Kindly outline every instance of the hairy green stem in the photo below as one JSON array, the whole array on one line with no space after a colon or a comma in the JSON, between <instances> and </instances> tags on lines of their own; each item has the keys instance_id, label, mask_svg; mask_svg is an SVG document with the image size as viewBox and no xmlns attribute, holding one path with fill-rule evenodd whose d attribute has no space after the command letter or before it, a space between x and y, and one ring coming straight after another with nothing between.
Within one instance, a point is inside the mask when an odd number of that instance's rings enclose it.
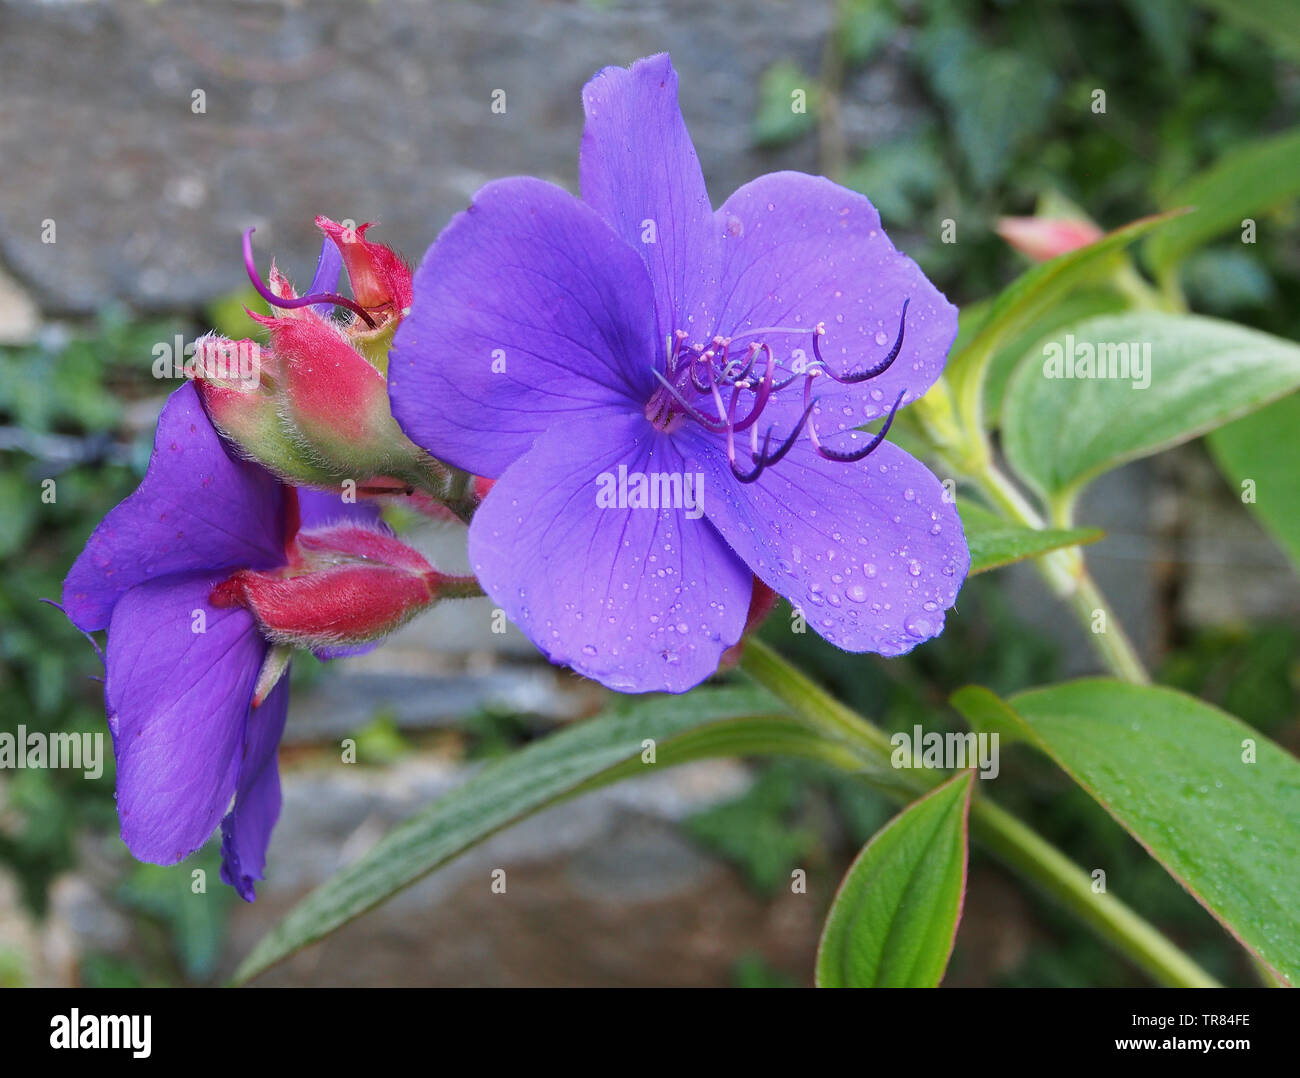
<instances>
[{"instance_id":1,"label":"hairy green stem","mask_svg":"<svg viewBox=\"0 0 1300 1078\"><path fill-rule=\"evenodd\" d=\"M1163 985L1178 987L1217 987L1217 982L1140 915L1112 895L1093 893L1091 877L1035 832L982 794L971 803L972 832L999 860L1074 913L1107 942ZM894 770L890 767L891 743L885 732L831 696L764 643L750 637L745 643L740 668L789 706L796 717L829 738L854 746L866 765L862 779L899 803L909 803L948 776L935 769ZM898 779L882 778L892 772Z\"/></svg>"}]
</instances>

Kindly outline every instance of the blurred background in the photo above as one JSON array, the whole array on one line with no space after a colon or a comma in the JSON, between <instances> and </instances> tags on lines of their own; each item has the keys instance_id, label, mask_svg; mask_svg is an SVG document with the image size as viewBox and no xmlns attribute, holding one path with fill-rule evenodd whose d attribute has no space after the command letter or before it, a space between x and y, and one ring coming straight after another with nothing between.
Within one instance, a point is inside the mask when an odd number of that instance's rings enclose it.
<instances>
[{"instance_id":1,"label":"blurred background","mask_svg":"<svg viewBox=\"0 0 1300 1078\"><path fill-rule=\"evenodd\" d=\"M487 179L528 172L576 189L581 85L599 68L668 49L680 74L682 102L715 203L756 174L786 167L824 173L871 196L892 236L960 306L994 293L1028 264L994 234L999 215L1032 213L1040 199L1069 199L1108 229L1160 207L1172 186L1239 144L1298 123L1300 18L1283 2L884 0L553 2L29 2L0 0L0 729L104 730L97 661L89 644L41 597L58 598L64 574L97 521L140 480L167 383L153 378L154 348L213 328L247 337L240 231L256 225L259 256L304 283L315 264L314 214L380 223L372 235L417 259L442 226ZM111 766L97 781L63 770L0 770L0 985L213 984L295 901L405 817L494 757L601 708L602 690L543 664L519 634L493 635L486 601L436 609L370 656L325 666L301 656L282 762L286 802L257 904L247 907L217 882L215 847L173 869L135 864L117 837ZM807 985L820 921L852 853L893 811L872 793L809 764L724 762L698 764L598 792L506 832L261 979L264 984ZM1204 695L1293 750L1300 749L1300 585L1198 442L1112 474L1091 488L1078 517L1109 532L1086 556L1160 681ZM788 631L788 610L778 608L764 633L888 728L955 726L946 695L976 679L1001 692L1097 669L1087 642L1025 568L971 580L944 635L903 660L848 656ZM996 794L1149 917L1227 983L1253 983L1253 972L1220 928L1083 793L1037 754L1006 752ZM977 852L949 985L1140 985L1140 975ZM1232 241L1200 251L1183 276L1192 309L1300 337L1300 251L1292 206L1280 209L1252 248ZM463 531L396 519L446 569L463 567ZM489 871L509 869L509 896L489 895ZM808 870L809 894L790 894L791 868ZM192 868L208 869L208 893L191 894ZM341 764L339 743L356 738L358 763ZM1107 91L1106 113L1090 111L1093 89ZM940 242L943 220L955 221L957 243ZM792 91L803 89L808 111L791 112Z\"/></svg>"}]
</instances>

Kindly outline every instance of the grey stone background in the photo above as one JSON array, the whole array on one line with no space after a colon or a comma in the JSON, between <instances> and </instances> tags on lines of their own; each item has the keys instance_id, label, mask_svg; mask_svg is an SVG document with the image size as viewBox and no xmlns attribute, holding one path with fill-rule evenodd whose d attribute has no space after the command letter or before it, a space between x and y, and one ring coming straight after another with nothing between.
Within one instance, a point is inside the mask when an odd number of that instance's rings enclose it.
<instances>
[{"instance_id":1,"label":"grey stone background","mask_svg":"<svg viewBox=\"0 0 1300 1078\"><path fill-rule=\"evenodd\" d=\"M381 222L377 236L417 258L447 220L486 180L526 171L573 187L582 117L579 90L595 70L668 48L689 92L683 103L712 189L724 194L775 162L749 152L758 74L777 57L814 61L831 14L828 0L786 6L754 0L714 5L668 0L605 9L584 3L507 0L498 3L324 0L308 2L23 3L0 3L0 159L4 168L4 196L0 203L0 258L32 289L44 312L89 312L110 298L157 310L201 302L240 285L239 234L255 224L260 251L310 272L318 245L314 214ZM774 163L813 169L813 144L805 144ZM58 243L40 243L42 221L57 222ZM491 112L493 90L506 92L505 114ZM195 89L206 93L205 113L191 111Z\"/></svg>"},{"instance_id":2,"label":"grey stone background","mask_svg":"<svg viewBox=\"0 0 1300 1078\"><path fill-rule=\"evenodd\" d=\"M818 171L814 138L775 152L755 152L749 139L760 71L787 57L815 70L832 13L830 0L618 3L277 0L40 3L3 0L0 4L0 340L22 340L52 321L89 315L112 301L143 311L190 310L243 284L239 233L254 224L259 255L303 279L315 264L314 214L380 222L376 235L416 260L444 223L488 179L525 171L575 187L582 86L595 70L668 48L686 89L682 103L716 201L758 173L784 167ZM557 808L494 840L263 979L274 984L726 984L734 957L751 950L783 969L809 971L827 890L762 902L732 870L684 840L676 824L687 812L737 794L749 780L743 766L718 762L642 780ZM295 697L286 744L286 808L271 849L272 874L256 905L234 910L223 970L304 893L375 841L389 825L465 778L466 769L429 750L413 753L394 767L345 769L326 751L383 711L408 735L443 727L485 705L519 711L544 728L589 714L599 699L591 687L538 663L520 635L493 636L484 602L436 609L371 656L335 665L310 692ZM1092 488L1082 517L1111 531L1088 559L1141 649L1151 654L1163 639L1155 593L1170 563L1184 569L1179 611L1191 625L1300 610L1300 593L1280 554L1230 499L1201 456L1188 451L1112 474ZM24 949L39 984L71 981L79 954L131 954L141 940L107 899L121 874L120 850L89 842L83 869L60 883L48 922L27 919L0 878L0 941ZM1012 967L1033 928L1013 913L1021 900L995 877L973 888L960 943L989 972ZM842 103L846 135L864 147L909 122L908 98L886 61L861 78ZM1076 673L1095 669L1087 643L1026 568L1003 576L1019 613L1061 642ZM448 570L463 565L463 535L430 525L416 541ZM489 894L488 872L504 865L511 875L508 896ZM40 242L45 220L56 222L57 244ZM496 89L507 93L503 116L489 108ZM192 111L194 90L205 92L205 112Z\"/></svg>"}]
</instances>

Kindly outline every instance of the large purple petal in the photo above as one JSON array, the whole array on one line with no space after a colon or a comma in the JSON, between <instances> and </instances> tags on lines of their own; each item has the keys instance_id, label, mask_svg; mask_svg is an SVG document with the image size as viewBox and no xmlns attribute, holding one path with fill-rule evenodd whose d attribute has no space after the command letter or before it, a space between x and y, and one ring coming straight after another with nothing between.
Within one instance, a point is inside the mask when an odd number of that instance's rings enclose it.
<instances>
[{"instance_id":1,"label":"large purple petal","mask_svg":"<svg viewBox=\"0 0 1300 1078\"><path fill-rule=\"evenodd\" d=\"M724 234L722 283L716 325L721 334L739 338L737 345L766 340L785 370L812 356L813 327L824 322L826 332L820 342L822 356L837 375L868 368L886 357L897 337L904 301L908 301L904 342L898 357L883 375L856 386L843 386L821 377L815 385L817 430L830 433L858 426L885 413L902 391L904 404L919 398L940 375L957 330L957 312L911 259L896 250L883 231L877 211L866 198L821 177L789 172L767 174L739 188L716 214ZM790 428L804 404L793 386L775 397L762 422L777 421L779 433ZM771 326L797 330L743 335Z\"/></svg>"},{"instance_id":2,"label":"large purple petal","mask_svg":"<svg viewBox=\"0 0 1300 1078\"><path fill-rule=\"evenodd\" d=\"M394 415L409 437L439 459L480 475L496 478L550 426L596 415L642 411L655 386L650 370L656 351L650 278L637 256L590 208L558 187L528 177L492 182L479 191L469 209L456 216L429 251L414 277L414 308L398 329L389 366L389 386Z\"/></svg>"},{"instance_id":3,"label":"large purple petal","mask_svg":"<svg viewBox=\"0 0 1300 1078\"><path fill-rule=\"evenodd\" d=\"M721 652L740 639L752 590L752 577L703 516L693 520L677 509L601 508L596 501L602 472L616 478L621 464L632 474L682 474L682 460L670 441L639 417L564 425L548 432L500 478L475 516L469 531L469 559L486 591L550 659L623 692L686 691L715 672ZM713 492L704 490L704 505Z\"/></svg>"},{"instance_id":4,"label":"large purple petal","mask_svg":"<svg viewBox=\"0 0 1300 1078\"><path fill-rule=\"evenodd\" d=\"M262 704L249 712L247 734L238 776L234 805L222 822L222 855L221 878L250 903L255 899L254 881L264 878L265 858L271 835L281 809L281 792L277 759L277 751L286 721L289 697L288 670Z\"/></svg>"},{"instance_id":5,"label":"large purple petal","mask_svg":"<svg viewBox=\"0 0 1300 1078\"><path fill-rule=\"evenodd\" d=\"M254 683L268 648L249 613L241 608L214 608L207 596L223 574L174 575L138 585L123 595L114 608L109 629L105 694L117 765L117 799L122 837L137 859L168 865L185 858L207 840L227 809L235 789Z\"/></svg>"},{"instance_id":6,"label":"large purple petal","mask_svg":"<svg viewBox=\"0 0 1300 1078\"><path fill-rule=\"evenodd\" d=\"M653 277L659 342L678 329L688 331L707 320L707 306L716 286L719 262L718 232L697 155L678 105L677 77L667 53L637 61L629 68L608 67L592 78L582 90L586 119L582 141L580 167L582 196L641 256Z\"/></svg>"},{"instance_id":7,"label":"large purple petal","mask_svg":"<svg viewBox=\"0 0 1300 1078\"><path fill-rule=\"evenodd\" d=\"M842 650L897 655L938 634L969 568L969 555L956 507L945 499L943 486L922 464L890 443L883 443L866 459L852 465L819 458L806 439L748 486L735 481L715 437L699 433L691 436L692 447L683 449L689 467L705 471L713 490L706 503L709 519L759 578L802 610L810 627Z\"/></svg>"},{"instance_id":8,"label":"large purple petal","mask_svg":"<svg viewBox=\"0 0 1300 1078\"><path fill-rule=\"evenodd\" d=\"M64 582L63 607L74 624L85 632L106 628L115 603L130 587L172 573L243 567L259 569L283 564L283 494L279 483L260 466L233 457L209 422L192 384L187 383L170 396L160 415L150 465L138 489L111 511L94 531Z\"/></svg>"}]
</instances>

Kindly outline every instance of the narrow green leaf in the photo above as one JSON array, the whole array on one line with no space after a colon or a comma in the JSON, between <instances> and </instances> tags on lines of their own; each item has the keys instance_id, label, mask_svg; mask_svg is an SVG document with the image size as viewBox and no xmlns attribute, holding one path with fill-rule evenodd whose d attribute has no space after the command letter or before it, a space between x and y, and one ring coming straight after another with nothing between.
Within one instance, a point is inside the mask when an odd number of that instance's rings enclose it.
<instances>
[{"instance_id":1,"label":"narrow green leaf","mask_svg":"<svg viewBox=\"0 0 1300 1078\"><path fill-rule=\"evenodd\" d=\"M1002 430L1007 457L1022 477L1050 499L1065 499L1098 474L1189 440L1256 409L1300 387L1300 345L1229 322L1198 316L1132 312L1088 320L1059 335L1056 341L1064 367L1041 349L1025 356L1011 380L1003 404ZM1092 377L1080 365L1092 355ZM1097 378L1098 373L1113 370L1118 376Z\"/></svg>"},{"instance_id":2,"label":"narrow green leaf","mask_svg":"<svg viewBox=\"0 0 1300 1078\"><path fill-rule=\"evenodd\" d=\"M907 807L875 835L856 858L842 882L824 926L816 961L816 982L819 987L934 987L942 980L952 948L964 898L968 852L968 818L973 779L970 770L958 774Z\"/></svg>"},{"instance_id":3,"label":"narrow green leaf","mask_svg":"<svg viewBox=\"0 0 1300 1078\"><path fill-rule=\"evenodd\" d=\"M1208 444L1223 474L1229 479L1237 493L1289 556L1294 566L1300 571L1300 470L1295 452L1279 452L1279 447L1293 445L1300 428L1300 395L1293 394L1251 415L1221 428L1209 435Z\"/></svg>"},{"instance_id":4,"label":"narrow green leaf","mask_svg":"<svg viewBox=\"0 0 1300 1078\"><path fill-rule=\"evenodd\" d=\"M419 814L394 829L373 848L310 894L254 946L233 977L236 983L245 982L307 944L323 937L494 833L543 808L573 795L652 769L712 756L779 754L821 759L843 766L855 766L850 750L822 739L795 720L780 715L781 705L762 689L745 687L702 689L680 697L651 696L551 735L489 766ZM647 742L654 742L655 764L643 763Z\"/></svg>"},{"instance_id":5,"label":"narrow green leaf","mask_svg":"<svg viewBox=\"0 0 1300 1078\"><path fill-rule=\"evenodd\" d=\"M1186 211L1177 211L1140 219L1109 233L1096 242L1029 269L996 297L983 321L965 346L953 352L945 371L963 416L978 416L982 409L981 394L987 368L996 352L1045 317L1060 299L1084 283L1091 283L1096 273L1136 239L1168 223Z\"/></svg>"},{"instance_id":6,"label":"narrow green leaf","mask_svg":"<svg viewBox=\"0 0 1300 1078\"><path fill-rule=\"evenodd\" d=\"M1006 521L979 505L966 501L959 508L971 557L970 571L972 575L1007 565L1064 547L1095 542L1104 536L1104 531L1096 528L1052 529L1036 530Z\"/></svg>"},{"instance_id":7,"label":"narrow green leaf","mask_svg":"<svg viewBox=\"0 0 1300 1078\"><path fill-rule=\"evenodd\" d=\"M1143 254L1155 275L1164 278L1193 250L1227 232L1241 229L1243 220L1262 214L1300 195L1300 129L1234 148L1213 166L1178 186L1164 199L1166 205L1191 207L1195 210L1162 230L1146 243ZM1294 0L1284 0L1293 13L1300 11Z\"/></svg>"},{"instance_id":8,"label":"narrow green leaf","mask_svg":"<svg viewBox=\"0 0 1300 1078\"><path fill-rule=\"evenodd\" d=\"M1300 982L1300 847L1295 840L1300 823L1300 761L1233 716L1189 696L1164 687L1135 685L1110 679L1086 679L1015 695L1005 703L978 686L954 694L953 704L974 722L1019 723L1028 737L1081 785L1256 957L1293 986Z\"/></svg>"}]
</instances>

